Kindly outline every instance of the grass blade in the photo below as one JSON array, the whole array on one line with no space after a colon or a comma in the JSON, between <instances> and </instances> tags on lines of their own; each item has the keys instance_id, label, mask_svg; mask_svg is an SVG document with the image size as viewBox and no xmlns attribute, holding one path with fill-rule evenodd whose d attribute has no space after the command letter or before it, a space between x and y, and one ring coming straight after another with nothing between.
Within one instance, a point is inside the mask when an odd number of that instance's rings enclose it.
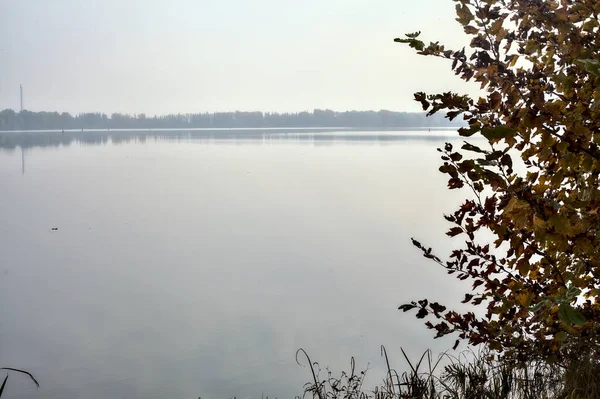
<instances>
[{"instance_id":1,"label":"grass blade","mask_svg":"<svg viewBox=\"0 0 600 399\"><path fill-rule=\"evenodd\" d=\"M8 377L8 373L5 378L1 387L0 388L0 397L2 397L3 392L9 376Z\"/></svg>"},{"instance_id":2,"label":"grass blade","mask_svg":"<svg viewBox=\"0 0 600 399\"><path fill-rule=\"evenodd\" d=\"M2 367L0 370L3 370L12 371L24 374L30 377L30 378L35 384L38 389L39 389L40 385L39 383L32 374L24 370L17 369L13 368Z\"/></svg>"}]
</instances>

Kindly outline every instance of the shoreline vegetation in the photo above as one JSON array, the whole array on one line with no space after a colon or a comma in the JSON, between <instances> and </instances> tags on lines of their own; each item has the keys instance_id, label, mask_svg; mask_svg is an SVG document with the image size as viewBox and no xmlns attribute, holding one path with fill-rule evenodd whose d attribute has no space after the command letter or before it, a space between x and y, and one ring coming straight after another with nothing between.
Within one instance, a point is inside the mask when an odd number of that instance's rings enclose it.
<instances>
[{"instance_id":1,"label":"shoreline vegetation","mask_svg":"<svg viewBox=\"0 0 600 399\"><path fill-rule=\"evenodd\" d=\"M436 358L430 350L425 351L419 359L410 359L401 347L404 371L391 367L386 349L382 345L381 354L386 372L375 387L365 387L364 382L370 366L358 370L354 358L350 359L350 369L337 374L328 368L322 368L318 362L313 361L303 349L298 350L296 360L299 365L310 369L311 380L304 385L303 398L311 397L315 399L543 399L600 398L600 381L597 364L591 357L584 354L579 358L568 363L552 364L542 361L536 361L508 364L487 348L476 351L471 349L460 352L448 351L441 354Z\"/></svg>"},{"instance_id":2,"label":"shoreline vegetation","mask_svg":"<svg viewBox=\"0 0 600 399\"><path fill-rule=\"evenodd\" d=\"M453 355L447 351L435 357L431 350L427 350L417 359L410 359L401 346L400 349L404 363L404 371L399 371L391 366L386 348L381 345L381 355L385 369L385 373L374 387L365 387L365 380L369 371L369 364L363 369L358 369L354 357L350 359L349 370L336 373L327 367L323 368L317 361L313 361L307 352L301 348L296 353L296 363L310 371L310 381L304 384L302 395L295 398L332 399L541 399L600 398L600 382L597 363L589 353L583 353L578 357L572 357L569 362L559 363L550 363L543 361L522 362L509 364L487 348L476 351L471 348ZM32 374L23 370L4 367L0 369L7 373L0 387L0 398L9 378L9 371L26 374L39 390L40 384Z\"/></svg>"},{"instance_id":3,"label":"shoreline vegetation","mask_svg":"<svg viewBox=\"0 0 600 399\"><path fill-rule=\"evenodd\" d=\"M302 128L352 128L375 129L412 128L458 128L465 124L459 120L450 121L442 116L426 117L426 113L418 112L368 111L346 111L342 112L315 109L311 112L285 113L255 112L226 112L164 115L160 116L148 116L144 114L131 115L116 113L109 115L102 113L84 113L73 115L68 113L48 112L35 112L24 110L19 112L9 109L0 111L0 131L67 130L76 130L163 129L237 129Z\"/></svg>"}]
</instances>

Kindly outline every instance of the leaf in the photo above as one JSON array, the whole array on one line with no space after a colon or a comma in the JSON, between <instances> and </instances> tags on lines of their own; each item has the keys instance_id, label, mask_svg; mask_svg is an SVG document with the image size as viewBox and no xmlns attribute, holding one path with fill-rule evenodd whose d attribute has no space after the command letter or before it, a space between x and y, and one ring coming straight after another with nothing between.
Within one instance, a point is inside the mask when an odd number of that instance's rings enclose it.
<instances>
[{"instance_id":1,"label":"leaf","mask_svg":"<svg viewBox=\"0 0 600 399\"><path fill-rule=\"evenodd\" d=\"M404 43L409 44L409 47L414 48L419 51L421 51L425 48L425 44L421 41L413 38L403 39L397 38L393 40L395 41L394 42L400 43Z\"/></svg>"},{"instance_id":2,"label":"leaf","mask_svg":"<svg viewBox=\"0 0 600 399\"><path fill-rule=\"evenodd\" d=\"M555 335L555 339L562 342L563 341L567 338L568 334L566 332L562 331L560 332L559 332Z\"/></svg>"},{"instance_id":3,"label":"leaf","mask_svg":"<svg viewBox=\"0 0 600 399\"><path fill-rule=\"evenodd\" d=\"M529 311L533 313L536 313L546 306L548 302L545 300L543 300L535 305L528 308Z\"/></svg>"},{"instance_id":4,"label":"leaf","mask_svg":"<svg viewBox=\"0 0 600 399\"><path fill-rule=\"evenodd\" d=\"M417 31L417 32L412 33L408 33L404 35L408 37L409 38L413 38L413 39L418 37L421 33L421 31Z\"/></svg>"},{"instance_id":5,"label":"leaf","mask_svg":"<svg viewBox=\"0 0 600 399\"><path fill-rule=\"evenodd\" d=\"M578 65L582 67L589 73L595 76L600 76L600 61L591 59L583 59L575 61Z\"/></svg>"},{"instance_id":6,"label":"leaf","mask_svg":"<svg viewBox=\"0 0 600 399\"><path fill-rule=\"evenodd\" d=\"M562 303L564 304L559 305L558 314L559 318L562 323L568 327L570 327L574 325L579 326L583 326L586 322L585 317L577 310L572 308L570 304Z\"/></svg>"},{"instance_id":7,"label":"leaf","mask_svg":"<svg viewBox=\"0 0 600 399\"><path fill-rule=\"evenodd\" d=\"M513 165L513 162L511 157L508 153L504 153L500 161L502 165L507 167L509 171L509 173L511 173Z\"/></svg>"},{"instance_id":8,"label":"leaf","mask_svg":"<svg viewBox=\"0 0 600 399\"><path fill-rule=\"evenodd\" d=\"M458 17L456 20L463 25L468 25L474 18L474 17L468 6L465 4L456 4L455 9L456 9L456 13Z\"/></svg>"},{"instance_id":9,"label":"leaf","mask_svg":"<svg viewBox=\"0 0 600 399\"><path fill-rule=\"evenodd\" d=\"M459 136L468 137L472 136L480 130L479 128L475 126L471 126L470 128L462 128L458 129Z\"/></svg>"},{"instance_id":10,"label":"leaf","mask_svg":"<svg viewBox=\"0 0 600 399\"><path fill-rule=\"evenodd\" d=\"M456 152L450 155L450 159L455 162L456 162L460 161L463 157L460 153Z\"/></svg>"},{"instance_id":11,"label":"leaf","mask_svg":"<svg viewBox=\"0 0 600 399\"><path fill-rule=\"evenodd\" d=\"M549 224L556 229L556 231L560 233L565 234L568 232L568 225L569 227L568 221L565 217L559 216L553 216L548 219Z\"/></svg>"},{"instance_id":12,"label":"leaf","mask_svg":"<svg viewBox=\"0 0 600 399\"><path fill-rule=\"evenodd\" d=\"M569 143L563 141L557 144L556 147L557 148L559 152L563 153L568 149L569 145Z\"/></svg>"},{"instance_id":13,"label":"leaf","mask_svg":"<svg viewBox=\"0 0 600 399\"><path fill-rule=\"evenodd\" d=\"M503 153L502 151L496 150L486 155L485 159L488 161L494 161L502 157Z\"/></svg>"},{"instance_id":14,"label":"leaf","mask_svg":"<svg viewBox=\"0 0 600 399\"><path fill-rule=\"evenodd\" d=\"M531 302L534 298L534 294L531 292L523 291L517 295L517 298L519 302L524 308L528 308L530 306Z\"/></svg>"},{"instance_id":15,"label":"leaf","mask_svg":"<svg viewBox=\"0 0 600 399\"><path fill-rule=\"evenodd\" d=\"M471 42L471 47L476 48L480 48L484 50L490 50L491 46L490 42L481 35L477 35L479 36L474 37Z\"/></svg>"},{"instance_id":16,"label":"leaf","mask_svg":"<svg viewBox=\"0 0 600 399\"><path fill-rule=\"evenodd\" d=\"M500 125L492 128L483 128L481 133L487 140L503 139L513 135L517 132L513 129L505 126Z\"/></svg>"},{"instance_id":17,"label":"leaf","mask_svg":"<svg viewBox=\"0 0 600 399\"><path fill-rule=\"evenodd\" d=\"M417 307L416 305L412 304L403 304L405 305L401 305L398 309L404 311L402 312L406 312L413 309Z\"/></svg>"},{"instance_id":18,"label":"leaf","mask_svg":"<svg viewBox=\"0 0 600 399\"><path fill-rule=\"evenodd\" d=\"M446 163L440 167L439 170L440 172L449 174L453 176L457 176L456 169L457 168L453 165Z\"/></svg>"},{"instance_id":19,"label":"leaf","mask_svg":"<svg viewBox=\"0 0 600 399\"><path fill-rule=\"evenodd\" d=\"M495 110L499 108L502 100L502 96L499 92L495 91L489 97L491 108Z\"/></svg>"},{"instance_id":20,"label":"leaf","mask_svg":"<svg viewBox=\"0 0 600 399\"><path fill-rule=\"evenodd\" d=\"M469 159L463 161L458 164L459 168L459 171L462 173L467 173L475 168L475 163L473 160Z\"/></svg>"},{"instance_id":21,"label":"leaf","mask_svg":"<svg viewBox=\"0 0 600 399\"><path fill-rule=\"evenodd\" d=\"M495 340L494 340L489 343L489 348L492 350L500 350L502 347L501 343Z\"/></svg>"},{"instance_id":22,"label":"leaf","mask_svg":"<svg viewBox=\"0 0 600 399\"><path fill-rule=\"evenodd\" d=\"M469 25L468 25L464 27L464 32L467 34L474 35L472 34L477 34L479 31L476 27Z\"/></svg>"},{"instance_id":23,"label":"leaf","mask_svg":"<svg viewBox=\"0 0 600 399\"><path fill-rule=\"evenodd\" d=\"M507 56L506 60L508 63L509 67L514 67L516 63L519 58L519 55L515 54L511 54L513 55Z\"/></svg>"},{"instance_id":24,"label":"leaf","mask_svg":"<svg viewBox=\"0 0 600 399\"><path fill-rule=\"evenodd\" d=\"M465 143L461 148L465 150L474 152L481 153L485 154L487 152L480 148L467 142L465 142Z\"/></svg>"},{"instance_id":25,"label":"leaf","mask_svg":"<svg viewBox=\"0 0 600 399\"><path fill-rule=\"evenodd\" d=\"M423 308L420 308L416 315L417 318L421 319L425 318L428 314L427 310Z\"/></svg>"},{"instance_id":26,"label":"leaf","mask_svg":"<svg viewBox=\"0 0 600 399\"><path fill-rule=\"evenodd\" d=\"M581 289L578 288L574 286L572 286L568 288L566 295L569 300L573 300L574 299L582 293Z\"/></svg>"},{"instance_id":27,"label":"leaf","mask_svg":"<svg viewBox=\"0 0 600 399\"><path fill-rule=\"evenodd\" d=\"M465 294L465 298L460 302L464 303L468 303L474 296L475 295L469 294Z\"/></svg>"},{"instance_id":28,"label":"leaf","mask_svg":"<svg viewBox=\"0 0 600 399\"><path fill-rule=\"evenodd\" d=\"M454 237L458 235L463 233L463 229L460 227L453 227L445 234L451 237Z\"/></svg>"},{"instance_id":29,"label":"leaf","mask_svg":"<svg viewBox=\"0 0 600 399\"><path fill-rule=\"evenodd\" d=\"M472 288L472 289L476 289L476 288L484 283L482 280L477 280L473 283Z\"/></svg>"},{"instance_id":30,"label":"leaf","mask_svg":"<svg viewBox=\"0 0 600 399\"><path fill-rule=\"evenodd\" d=\"M434 302L430 304L431 309L436 313L440 313L445 311L446 309L446 307L436 302Z\"/></svg>"},{"instance_id":31,"label":"leaf","mask_svg":"<svg viewBox=\"0 0 600 399\"><path fill-rule=\"evenodd\" d=\"M586 321L586 318L578 311L569 306L569 308L570 318L573 324L577 326L581 326L585 325Z\"/></svg>"},{"instance_id":32,"label":"leaf","mask_svg":"<svg viewBox=\"0 0 600 399\"><path fill-rule=\"evenodd\" d=\"M411 238L411 241L413 245L420 249L423 249L423 247L420 242L416 240L413 238Z\"/></svg>"},{"instance_id":33,"label":"leaf","mask_svg":"<svg viewBox=\"0 0 600 399\"><path fill-rule=\"evenodd\" d=\"M431 103L427 100L425 95L423 94L425 93L416 93L415 96L415 100L420 102L422 107L423 111L427 111L431 105Z\"/></svg>"},{"instance_id":34,"label":"leaf","mask_svg":"<svg viewBox=\"0 0 600 399\"><path fill-rule=\"evenodd\" d=\"M546 225L545 221L536 215L534 215L533 220L533 227L534 225L535 229L540 230L544 229L546 226Z\"/></svg>"}]
</instances>

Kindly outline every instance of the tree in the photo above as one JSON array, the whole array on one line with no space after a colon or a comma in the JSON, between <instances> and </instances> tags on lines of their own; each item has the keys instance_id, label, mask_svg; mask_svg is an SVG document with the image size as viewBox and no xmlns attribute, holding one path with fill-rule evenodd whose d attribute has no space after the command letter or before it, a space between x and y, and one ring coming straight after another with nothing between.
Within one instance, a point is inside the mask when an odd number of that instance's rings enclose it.
<instances>
[{"instance_id":1,"label":"tree","mask_svg":"<svg viewBox=\"0 0 600 399\"><path fill-rule=\"evenodd\" d=\"M471 193L459 209L444 218L453 225L446 234L465 237L464 245L453 251L445 262L417 240L412 241L425 255L469 286L463 302L473 305L473 311L463 312L452 311L440 304L422 300L402 305L401 310L418 309L417 317L428 319L426 325L437 332L437 337L453 333L473 345L485 344L508 359L525 360L563 361L582 350L593 356L600 355L600 183L600 2L593 0L455 0L457 20L471 38L470 49L450 50L438 42L424 44L418 31L394 41L407 44L419 54L447 59L455 73L464 80L479 82L486 95L476 99L450 92L437 94L416 93L415 98L430 115L443 111L450 120L461 117L470 125L458 131L461 136L481 135L488 141L484 149L466 141L459 150L448 144L441 150L443 163L439 170L448 175L448 189L466 189ZM494 243L482 240L483 232L492 232ZM476 315L475 309L481 309L484 315Z\"/></svg>"}]
</instances>

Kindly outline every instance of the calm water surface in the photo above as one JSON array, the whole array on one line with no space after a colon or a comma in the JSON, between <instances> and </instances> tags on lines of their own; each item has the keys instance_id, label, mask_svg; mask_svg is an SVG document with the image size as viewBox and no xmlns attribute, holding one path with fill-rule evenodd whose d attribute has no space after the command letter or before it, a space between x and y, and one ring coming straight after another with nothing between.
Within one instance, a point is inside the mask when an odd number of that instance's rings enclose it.
<instances>
[{"instance_id":1,"label":"calm water surface","mask_svg":"<svg viewBox=\"0 0 600 399\"><path fill-rule=\"evenodd\" d=\"M295 351L304 347L314 360L340 371L354 355L360 368L369 365L375 383L384 376L379 347L385 344L396 367L402 368L400 345L414 357L429 347L438 352L452 347L452 340L432 340L433 334L411 315L402 314L396 307L411 299L459 300L455 282L411 247L410 236L432 244L443 254L450 248L441 214L451 211L461 198L446 191L444 176L436 170L441 162L436 148L452 137L452 132L361 132L294 133L268 132L166 133L0 134L0 365L32 370L43 386L38 390L17 374L9 380L6 396L17 398L221 398L294 397L310 377L309 370L295 364Z\"/></svg>"}]
</instances>

